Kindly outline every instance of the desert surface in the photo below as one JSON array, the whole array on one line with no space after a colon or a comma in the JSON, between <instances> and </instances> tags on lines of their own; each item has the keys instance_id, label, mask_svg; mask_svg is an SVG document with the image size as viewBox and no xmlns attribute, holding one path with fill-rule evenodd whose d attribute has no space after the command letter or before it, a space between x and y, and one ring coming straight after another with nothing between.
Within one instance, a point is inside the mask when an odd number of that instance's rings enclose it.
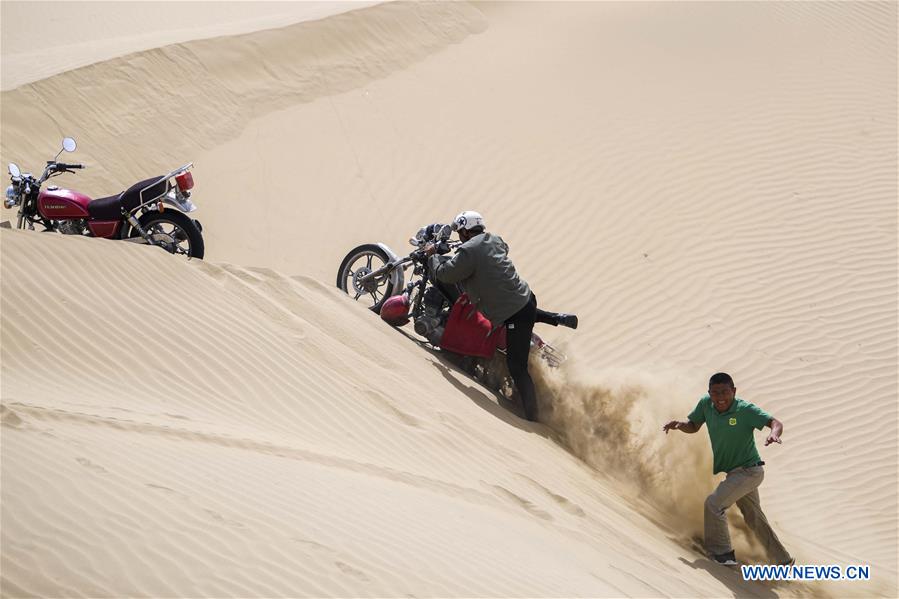
<instances>
[{"instance_id":1,"label":"desert surface","mask_svg":"<svg viewBox=\"0 0 899 599\"><path fill-rule=\"evenodd\" d=\"M643 3L591 2L380 3L4 3L0 4L0 162L38 173L69 135L86 170L53 181L100 198L191 161L207 254L201 262L126 242L0 229L0 411L0 592L4 596L674 597L897 596L898 397L897 390L897 3ZM536 331L569 357L558 371L533 362L542 422L529 424L407 329L393 329L333 285L342 256L361 243L383 242L402 255L419 226L449 221L461 210L478 210L510 246L512 259L544 308L579 314L578 330L537 326ZM758 448L767 466L760 492L766 515L799 564L870 565L870 581L752 582L698 554L704 499L714 487L708 435L662 434L663 422L687 418L716 370L733 374L739 394L784 422L783 445ZM735 548L743 563L766 563L760 549L732 513Z\"/></svg>"}]
</instances>

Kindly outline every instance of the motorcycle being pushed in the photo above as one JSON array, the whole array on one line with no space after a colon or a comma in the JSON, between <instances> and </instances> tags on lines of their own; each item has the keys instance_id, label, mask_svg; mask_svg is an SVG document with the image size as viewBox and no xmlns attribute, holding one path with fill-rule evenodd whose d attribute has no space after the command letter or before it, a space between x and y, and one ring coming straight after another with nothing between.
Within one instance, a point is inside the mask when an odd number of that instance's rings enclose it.
<instances>
[{"instance_id":1,"label":"motorcycle being pushed","mask_svg":"<svg viewBox=\"0 0 899 599\"><path fill-rule=\"evenodd\" d=\"M84 165L56 161L62 151L73 152L76 148L76 141L68 136L63 141L62 148L53 160L47 162L42 175L38 179L30 173L22 173L16 164L10 163L8 167L11 180L4 204L7 209L18 207L17 228L34 230L36 223L46 230L66 234L118 239L161 247L171 253L202 259L205 252L201 223L187 215L197 209L189 197L194 185L190 163L163 175L139 181L121 193L95 200L80 192L51 185L41 188L49 178L83 169Z\"/></svg>"},{"instance_id":2,"label":"motorcycle being pushed","mask_svg":"<svg viewBox=\"0 0 899 599\"><path fill-rule=\"evenodd\" d=\"M439 253L448 253L459 247L461 242L450 242L451 228L446 224L430 239L423 238L422 231L408 241L417 248L405 257L400 257L383 243L360 245L349 252L342 261L337 274L336 286L358 301L363 301L386 322L395 327L401 327L411 321L416 334L422 337L427 344L448 354L453 363L477 380L509 400L518 399L506 362L506 327L494 328L489 320L479 312L464 293L453 299L456 289L438 283L430 271L423 247L428 241L436 241ZM536 334L532 334L531 352L555 369L564 362L565 356ZM412 273L409 283L405 283L405 271L411 267Z\"/></svg>"}]
</instances>

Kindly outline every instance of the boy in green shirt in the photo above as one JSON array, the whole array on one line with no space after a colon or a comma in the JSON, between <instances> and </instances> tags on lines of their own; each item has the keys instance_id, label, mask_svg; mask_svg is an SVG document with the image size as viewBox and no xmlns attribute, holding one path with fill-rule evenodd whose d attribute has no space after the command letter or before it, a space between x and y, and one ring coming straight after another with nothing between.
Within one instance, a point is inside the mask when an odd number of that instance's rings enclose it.
<instances>
[{"instance_id":1,"label":"boy in green shirt","mask_svg":"<svg viewBox=\"0 0 899 599\"><path fill-rule=\"evenodd\" d=\"M726 509L736 503L749 527L764 546L769 556L777 564L793 564L794 560L783 546L770 526L761 508L758 488L764 477L763 465L754 442L753 431L768 426L771 430L764 444L781 443L783 424L758 407L735 396L736 388L730 374L717 372L709 380L709 394L703 397L685 421L674 420L664 425L663 431L676 430L693 434L707 422L714 460L713 473L726 472L726 477L705 501L704 532L706 547L717 562L727 565L737 564L731 543L725 513Z\"/></svg>"}]
</instances>

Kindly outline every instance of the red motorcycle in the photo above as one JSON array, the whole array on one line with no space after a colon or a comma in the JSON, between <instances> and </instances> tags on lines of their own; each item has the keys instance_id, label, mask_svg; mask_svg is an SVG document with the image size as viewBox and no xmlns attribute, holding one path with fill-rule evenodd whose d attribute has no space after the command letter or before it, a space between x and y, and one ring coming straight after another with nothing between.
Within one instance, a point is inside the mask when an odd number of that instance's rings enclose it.
<instances>
[{"instance_id":1,"label":"red motorcycle","mask_svg":"<svg viewBox=\"0 0 899 599\"><path fill-rule=\"evenodd\" d=\"M42 185L49 179L65 173L72 173L85 167L81 164L72 164L56 161L62 151L73 152L76 148L75 140L68 137L63 140L63 147L53 160L47 162L43 174L37 179L30 173L22 173L16 164L10 163L8 168L12 184L7 188L4 206L9 209L19 206L17 228L34 230L35 223L47 230L65 234L119 239L162 247L168 252L202 259L205 252L201 223L187 215L197 209L189 197L194 185L190 163L167 174L143 180L115 195L94 199L82 193L49 185L43 190Z\"/></svg>"},{"instance_id":2,"label":"red motorcycle","mask_svg":"<svg viewBox=\"0 0 899 599\"><path fill-rule=\"evenodd\" d=\"M424 338L429 345L455 356L460 367L478 380L508 398L513 396L513 385L505 362L506 330L504 326L495 328L469 301L466 295L437 281L429 271L427 258L421 248L429 241L437 242L440 254L452 251L462 243L448 241L453 230L447 225L434 234L434 238L423 238L422 231L409 242L418 248L402 259L384 244L363 244L351 250L342 261L337 274L337 286L356 300L370 303L370 309L379 314L382 320L395 327L400 327L412 320L415 333ZM559 367L566 357L536 334L532 334L531 351L552 367ZM409 283L405 284L405 271L411 267L413 275Z\"/></svg>"}]
</instances>

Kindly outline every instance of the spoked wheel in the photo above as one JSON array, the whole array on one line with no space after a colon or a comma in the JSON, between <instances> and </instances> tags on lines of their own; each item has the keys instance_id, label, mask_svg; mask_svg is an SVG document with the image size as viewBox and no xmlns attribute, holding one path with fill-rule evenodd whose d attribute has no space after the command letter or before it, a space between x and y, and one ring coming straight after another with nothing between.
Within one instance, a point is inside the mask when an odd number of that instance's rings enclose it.
<instances>
[{"instance_id":1,"label":"spoked wheel","mask_svg":"<svg viewBox=\"0 0 899 599\"><path fill-rule=\"evenodd\" d=\"M366 281L360 281L364 276L376 271L389 263L390 259L386 252L376 244L364 244L350 251L340 265L337 276L337 287L345 292L356 300L366 302L374 312L378 313L385 300L395 293L394 284L388 272Z\"/></svg>"},{"instance_id":2,"label":"spoked wheel","mask_svg":"<svg viewBox=\"0 0 899 599\"><path fill-rule=\"evenodd\" d=\"M205 252L204 242L200 230L192 219L183 213L173 210L168 210L161 213L147 213L138 220L144 229L158 245L170 253L181 254L195 258L202 259ZM135 238L139 235L138 231L133 229L130 236Z\"/></svg>"}]
</instances>

